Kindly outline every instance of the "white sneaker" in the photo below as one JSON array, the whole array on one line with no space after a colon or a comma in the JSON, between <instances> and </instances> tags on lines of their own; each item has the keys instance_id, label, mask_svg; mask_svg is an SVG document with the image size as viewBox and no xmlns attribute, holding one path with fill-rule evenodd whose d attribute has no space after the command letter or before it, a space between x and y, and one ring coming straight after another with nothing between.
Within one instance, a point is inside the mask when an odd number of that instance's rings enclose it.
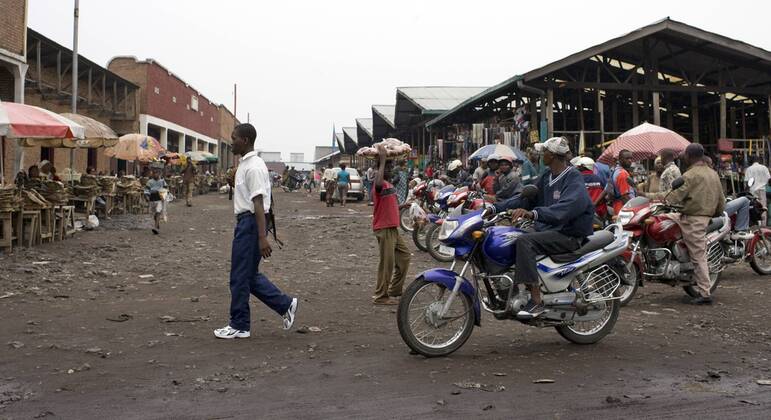
<instances>
[{"instance_id":1,"label":"white sneaker","mask_svg":"<svg viewBox=\"0 0 771 420\"><path fill-rule=\"evenodd\" d=\"M214 330L214 335L218 338L224 339L241 338L250 338L250 332L248 331L238 330L233 328L229 325L222 328Z\"/></svg>"},{"instance_id":2,"label":"white sneaker","mask_svg":"<svg viewBox=\"0 0 771 420\"><path fill-rule=\"evenodd\" d=\"M287 311L283 316L283 330L287 330L291 329L295 319L295 315L297 310L298 304L298 298L293 298L290 306Z\"/></svg>"}]
</instances>

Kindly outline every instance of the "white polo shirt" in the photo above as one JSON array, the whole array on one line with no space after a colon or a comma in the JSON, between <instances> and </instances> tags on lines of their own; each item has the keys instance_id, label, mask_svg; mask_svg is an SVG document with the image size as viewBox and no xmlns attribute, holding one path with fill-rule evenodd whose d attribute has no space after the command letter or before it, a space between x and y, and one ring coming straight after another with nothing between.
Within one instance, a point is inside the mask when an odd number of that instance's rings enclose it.
<instances>
[{"instance_id":1,"label":"white polo shirt","mask_svg":"<svg viewBox=\"0 0 771 420\"><path fill-rule=\"evenodd\" d=\"M269 172L263 160L259 157L255 151L251 151L242 157L238 166L235 177L235 187L233 196L234 212L236 215L246 212L255 212L252 200L257 196L261 195L263 199L264 213L268 214L271 204L271 185Z\"/></svg>"}]
</instances>

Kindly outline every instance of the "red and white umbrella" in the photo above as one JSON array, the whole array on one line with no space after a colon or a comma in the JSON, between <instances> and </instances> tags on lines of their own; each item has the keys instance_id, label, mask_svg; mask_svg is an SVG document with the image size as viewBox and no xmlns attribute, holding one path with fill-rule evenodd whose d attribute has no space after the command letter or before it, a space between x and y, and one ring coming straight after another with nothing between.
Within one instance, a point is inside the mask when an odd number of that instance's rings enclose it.
<instances>
[{"instance_id":1,"label":"red and white umbrella","mask_svg":"<svg viewBox=\"0 0 771 420\"><path fill-rule=\"evenodd\" d=\"M25 138L84 138L84 127L63 116L39 107L9 102L0 102L0 136L14 139Z\"/></svg>"},{"instance_id":2,"label":"red and white umbrella","mask_svg":"<svg viewBox=\"0 0 771 420\"><path fill-rule=\"evenodd\" d=\"M672 130L652 124L646 122L620 135L600 156L599 161L612 164L617 157L619 152L625 149L631 151L633 155L633 160L637 161L654 158L659 155L662 150L669 149L673 150L677 155L681 154L690 143L689 141Z\"/></svg>"},{"instance_id":3,"label":"red and white umbrella","mask_svg":"<svg viewBox=\"0 0 771 420\"><path fill-rule=\"evenodd\" d=\"M38 107L16 103L0 101L0 183L5 183L5 170L3 166L5 158L4 138L19 139L59 139L84 138L84 127L56 113Z\"/></svg>"}]
</instances>

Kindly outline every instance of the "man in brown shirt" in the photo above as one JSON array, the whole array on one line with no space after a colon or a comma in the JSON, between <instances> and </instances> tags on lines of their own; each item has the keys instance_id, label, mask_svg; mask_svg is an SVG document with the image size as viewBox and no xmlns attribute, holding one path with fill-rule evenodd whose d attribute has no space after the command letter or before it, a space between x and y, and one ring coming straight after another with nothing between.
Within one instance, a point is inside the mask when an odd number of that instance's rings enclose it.
<instances>
[{"instance_id":1,"label":"man in brown shirt","mask_svg":"<svg viewBox=\"0 0 771 420\"><path fill-rule=\"evenodd\" d=\"M187 163L184 170L183 169L182 177L185 189L186 200L186 204L188 207L192 207L192 200L193 190L195 183L195 178L196 170L192 161L188 159Z\"/></svg>"},{"instance_id":2,"label":"man in brown shirt","mask_svg":"<svg viewBox=\"0 0 771 420\"><path fill-rule=\"evenodd\" d=\"M681 204L683 208L677 220L680 226L683 238L694 266L694 275L700 296L689 300L688 303L700 305L705 304L712 304L708 264L706 250L706 229L712 217L719 215L724 211L725 199L720 181L717 173L704 163L704 149L700 144L692 143L685 149L685 162L689 169L682 176L685 182L681 187L675 190L667 197L667 201L674 204Z\"/></svg>"}]
</instances>

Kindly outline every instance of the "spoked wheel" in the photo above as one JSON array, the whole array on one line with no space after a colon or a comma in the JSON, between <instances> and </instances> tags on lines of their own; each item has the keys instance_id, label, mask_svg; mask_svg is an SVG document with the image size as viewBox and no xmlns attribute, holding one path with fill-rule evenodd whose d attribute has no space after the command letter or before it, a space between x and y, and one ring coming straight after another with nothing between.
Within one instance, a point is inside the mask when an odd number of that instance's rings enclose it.
<instances>
[{"instance_id":1,"label":"spoked wheel","mask_svg":"<svg viewBox=\"0 0 771 420\"><path fill-rule=\"evenodd\" d=\"M631 267L629 270L629 281L633 284L629 285L622 282L617 290L619 294L620 298L620 302L621 306L627 305L634 297L639 286L639 270L637 266L631 263Z\"/></svg>"},{"instance_id":2,"label":"spoked wheel","mask_svg":"<svg viewBox=\"0 0 771 420\"><path fill-rule=\"evenodd\" d=\"M439 236L441 225L437 224L432 224L428 229L426 233L426 247L430 255L436 260L440 262L452 262L454 259L454 253L446 253L441 250L441 244L439 240Z\"/></svg>"},{"instance_id":3,"label":"spoked wheel","mask_svg":"<svg viewBox=\"0 0 771 420\"><path fill-rule=\"evenodd\" d=\"M400 227L406 232L412 232L414 228L414 221L410 213L410 207L405 207L400 210L399 214L400 220Z\"/></svg>"},{"instance_id":4,"label":"spoked wheel","mask_svg":"<svg viewBox=\"0 0 771 420\"><path fill-rule=\"evenodd\" d=\"M474 325L474 313L472 299L463 293L458 293L445 314L440 315L451 293L447 288L438 283L428 282L422 277L415 280L405 291L400 301L397 317L398 329L403 340L412 350L426 357L436 357L449 355L463 345L471 335Z\"/></svg>"},{"instance_id":5,"label":"spoked wheel","mask_svg":"<svg viewBox=\"0 0 771 420\"><path fill-rule=\"evenodd\" d=\"M767 275L771 274L771 232L764 232L763 236L758 235L750 258L750 264L755 272L761 275Z\"/></svg>"},{"instance_id":6,"label":"spoked wheel","mask_svg":"<svg viewBox=\"0 0 771 420\"><path fill-rule=\"evenodd\" d=\"M720 278L720 276L726 265L723 261L725 254L723 248L720 244L714 244L707 249L707 254L709 269L709 276L710 294L714 293L718 285ZM690 297L697 297L701 296L698 287L695 285L684 286L683 289Z\"/></svg>"},{"instance_id":7,"label":"spoked wheel","mask_svg":"<svg viewBox=\"0 0 771 420\"><path fill-rule=\"evenodd\" d=\"M426 225L422 224L416 224L413 229L412 234L413 241L417 248L425 253L428 250L426 246L426 233L427 229Z\"/></svg>"},{"instance_id":8,"label":"spoked wheel","mask_svg":"<svg viewBox=\"0 0 771 420\"><path fill-rule=\"evenodd\" d=\"M567 340L577 344L593 344L599 341L612 331L617 320L621 304L619 299L615 299L590 304L589 314L582 316L577 316L573 324L560 326L555 327L558 333ZM614 294L616 298L620 297L618 289Z\"/></svg>"}]
</instances>

